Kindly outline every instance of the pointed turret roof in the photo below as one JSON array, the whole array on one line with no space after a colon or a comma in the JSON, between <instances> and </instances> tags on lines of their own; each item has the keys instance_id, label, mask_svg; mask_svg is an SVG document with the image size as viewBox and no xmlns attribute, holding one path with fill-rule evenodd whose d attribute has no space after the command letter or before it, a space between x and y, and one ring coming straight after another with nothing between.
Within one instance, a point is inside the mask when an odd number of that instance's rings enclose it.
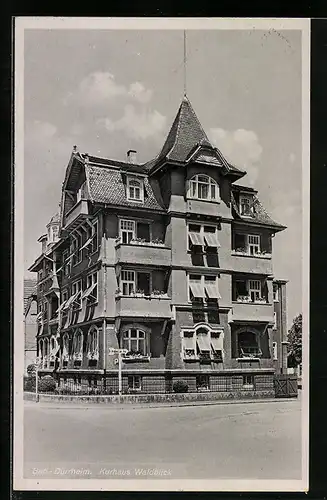
<instances>
[{"instance_id":1,"label":"pointed turret roof","mask_svg":"<svg viewBox=\"0 0 327 500\"><path fill-rule=\"evenodd\" d=\"M232 173L238 177L242 177L246 173L227 162L219 150L211 144L187 96L184 96L172 125L165 142L158 156L153 160L144 165L149 171L153 171L158 166L167 161L182 163L188 162L198 148L204 148L211 151L215 159L215 163L218 163L228 171Z\"/></svg>"}]
</instances>

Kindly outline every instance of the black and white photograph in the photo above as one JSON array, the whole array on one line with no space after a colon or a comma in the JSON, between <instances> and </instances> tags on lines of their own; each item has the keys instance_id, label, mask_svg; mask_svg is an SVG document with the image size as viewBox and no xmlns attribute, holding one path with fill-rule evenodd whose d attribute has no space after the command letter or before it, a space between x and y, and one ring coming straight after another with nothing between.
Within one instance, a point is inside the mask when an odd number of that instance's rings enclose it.
<instances>
[{"instance_id":1,"label":"black and white photograph","mask_svg":"<svg viewBox=\"0 0 327 500\"><path fill-rule=\"evenodd\" d=\"M310 23L308 19L47 18L17 17L15 21L15 168L14 453L14 487L24 490L221 491L308 491L308 399L309 111Z\"/></svg>"}]
</instances>

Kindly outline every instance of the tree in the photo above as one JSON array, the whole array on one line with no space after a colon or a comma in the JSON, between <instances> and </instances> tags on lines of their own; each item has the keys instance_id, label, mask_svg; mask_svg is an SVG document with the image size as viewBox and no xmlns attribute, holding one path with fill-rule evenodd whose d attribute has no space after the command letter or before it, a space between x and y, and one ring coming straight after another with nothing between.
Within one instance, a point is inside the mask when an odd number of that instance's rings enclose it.
<instances>
[{"instance_id":1,"label":"tree","mask_svg":"<svg viewBox=\"0 0 327 500\"><path fill-rule=\"evenodd\" d=\"M292 326L288 333L288 363L290 367L295 367L302 363L302 313L294 318Z\"/></svg>"}]
</instances>

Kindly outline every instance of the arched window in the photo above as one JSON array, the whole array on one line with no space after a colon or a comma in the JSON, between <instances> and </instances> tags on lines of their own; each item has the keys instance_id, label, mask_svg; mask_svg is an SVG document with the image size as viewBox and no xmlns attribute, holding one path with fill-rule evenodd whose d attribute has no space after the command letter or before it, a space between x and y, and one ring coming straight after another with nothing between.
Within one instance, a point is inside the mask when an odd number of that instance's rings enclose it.
<instances>
[{"instance_id":1,"label":"arched window","mask_svg":"<svg viewBox=\"0 0 327 500\"><path fill-rule=\"evenodd\" d=\"M189 182L189 186L187 196L189 198L202 200L209 201L219 201L219 187L216 181L212 178L206 175L202 175L198 174L191 178Z\"/></svg>"},{"instance_id":2,"label":"arched window","mask_svg":"<svg viewBox=\"0 0 327 500\"><path fill-rule=\"evenodd\" d=\"M89 330L88 335L88 343L87 347L88 355L92 357L92 358L96 358L98 355L98 329L96 326L92 326Z\"/></svg>"},{"instance_id":3,"label":"arched window","mask_svg":"<svg viewBox=\"0 0 327 500\"><path fill-rule=\"evenodd\" d=\"M83 350L83 335L81 330L79 328L76 332L75 330L73 345L74 354L82 354Z\"/></svg>"},{"instance_id":4,"label":"arched window","mask_svg":"<svg viewBox=\"0 0 327 500\"><path fill-rule=\"evenodd\" d=\"M146 335L144 331L140 329L136 328L131 328L123 332L122 341L122 348L127 350L128 352L136 354L137 353L146 356Z\"/></svg>"},{"instance_id":5,"label":"arched window","mask_svg":"<svg viewBox=\"0 0 327 500\"><path fill-rule=\"evenodd\" d=\"M42 360L43 356L43 342L42 338L39 342L39 356Z\"/></svg>"},{"instance_id":6,"label":"arched window","mask_svg":"<svg viewBox=\"0 0 327 500\"><path fill-rule=\"evenodd\" d=\"M63 356L67 357L69 354L69 338L67 332L63 337Z\"/></svg>"},{"instance_id":7,"label":"arched window","mask_svg":"<svg viewBox=\"0 0 327 500\"><path fill-rule=\"evenodd\" d=\"M262 354L259 344L258 340L258 336L256 333L249 331L243 331L238 334L238 347L239 357L247 358L251 357L252 358L256 358L261 356Z\"/></svg>"},{"instance_id":8,"label":"arched window","mask_svg":"<svg viewBox=\"0 0 327 500\"><path fill-rule=\"evenodd\" d=\"M137 201L143 201L144 197L144 190L143 181L135 179L136 178L127 178L127 198L128 200Z\"/></svg>"},{"instance_id":9,"label":"arched window","mask_svg":"<svg viewBox=\"0 0 327 500\"><path fill-rule=\"evenodd\" d=\"M49 340L46 338L44 341L44 356L47 356L49 352Z\"/></svg>"},{"instance_id":10,"label":"arched window","mask_svg":"<svg viewBox=\"0 0 327 500\"><path fill-rule=\"evenodd\" d=\"M54 337L53 336L50 340L50 348L51 352L55 350L56 346L56 341Z\"/></svg>"}]
</instances>

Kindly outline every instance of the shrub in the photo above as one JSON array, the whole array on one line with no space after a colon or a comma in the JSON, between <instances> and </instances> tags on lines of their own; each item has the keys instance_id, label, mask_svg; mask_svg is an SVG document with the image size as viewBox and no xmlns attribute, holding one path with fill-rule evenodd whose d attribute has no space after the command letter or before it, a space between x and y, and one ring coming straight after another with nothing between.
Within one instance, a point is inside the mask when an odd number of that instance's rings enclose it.
<instances>
[{"instance_id":1,"label":"shrub","mask_svg":"<svg viewBox=\"0 0 327 500\"><path fill-rule=\"evenodd\" d=\"M35 392L36 382L35 377L24 377L24 391L33 392Z\"/></svg>"},{"instance_id":2,"label":"shrub","mask_svg":"<svg viewBox=\"0 0 327 500\"><path fill-rule=\"evenodd\" d=\"M179 381L175 381L173 385L173 391L176 393L184 393L188 392L188 385L186 381L182 380L177 380Z\"/></svg>"},{"instance_id":3,"label":"shrub","mask_svg":"<svg viewBox=\"0 0 327 500\"><path fill-rule=\"evenodd\" d=\"M26 371L27 371L27 375L30 376L35 376L36 370L36 365L34 364L30 364L29 366L28 364Z\"/></svg>"},{"instance_id":4,"label":"shrub","mask_svg":"<svg viewBox=\"0 0 327 500\"><path fill-rule=\"evenodd\" d=\"M40 379L38 386L38 391L41 392L54 392L56 388L56 382L54 379L54 378L49 375L48 375Z\"/></svg>"}]
</instances>

